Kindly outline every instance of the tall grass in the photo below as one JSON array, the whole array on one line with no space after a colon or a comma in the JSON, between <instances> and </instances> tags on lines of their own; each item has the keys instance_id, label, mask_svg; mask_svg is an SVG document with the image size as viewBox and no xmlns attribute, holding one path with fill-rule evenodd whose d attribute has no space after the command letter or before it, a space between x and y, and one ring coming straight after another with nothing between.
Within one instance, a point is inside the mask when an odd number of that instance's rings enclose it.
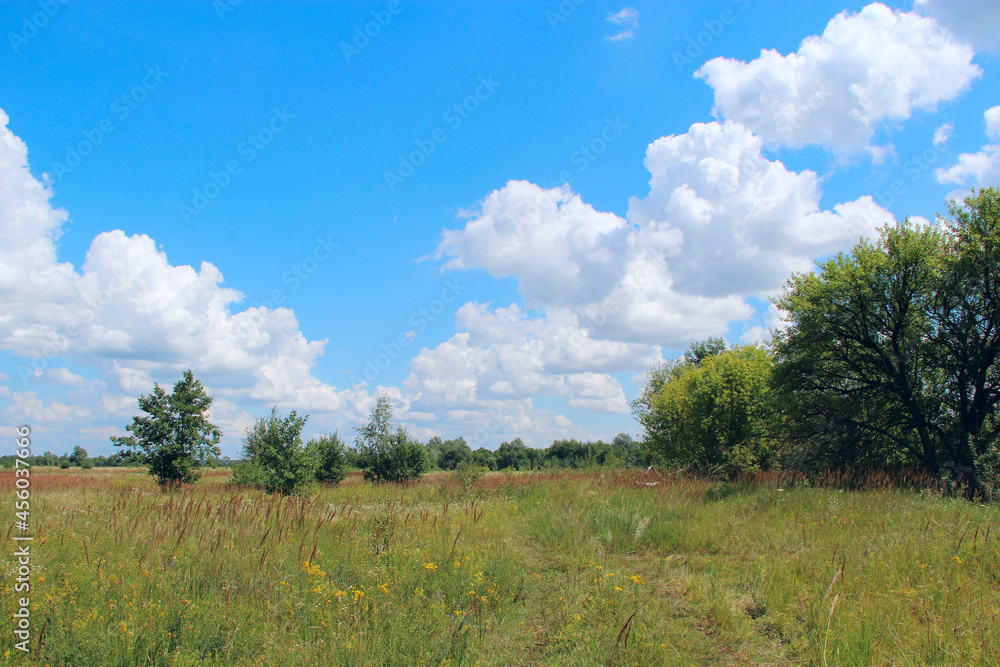
<instances>
[{"instance_id":1,"label":"tall grass","mask_svg":"<svg viewBox=\"0 0 1000 667\"><path fill-rule=\"evenodd\" d=\"M829 478L821 486L771 474L727 482L613 472L496 473L471 481L452 474L434 474L415 484L372 487L353 474L341 485L291 500L227 487L228 471L208 473L195 485L163 494L139 471L79 471L39 472L32 477L33 560L32 663L58 666L384 664L520 665L785 664L846 665L1000 664L1000 592L995 509L913 490L900 480L870 480L869 490L844 491L858 481ZM8 532L0 558L2 610L8 620L14 612L12 542ZM7 631L0 633L2 664L26 664ZM13 475L0 471L0 487L13 499Z\"/></svg>"}]
</instances>

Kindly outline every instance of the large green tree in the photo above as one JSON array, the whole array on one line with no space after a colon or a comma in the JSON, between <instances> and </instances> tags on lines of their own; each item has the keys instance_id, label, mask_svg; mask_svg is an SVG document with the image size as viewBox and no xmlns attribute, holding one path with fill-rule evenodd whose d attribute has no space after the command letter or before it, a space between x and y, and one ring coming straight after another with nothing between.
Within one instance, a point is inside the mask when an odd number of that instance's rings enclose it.
<instances>
[{"instance_id":1,"label":"large green tree","mask_svg":"<svg viewBox=\"0 0 1000 667\"><path fill-rule=\"evenodd\" d=\"M776 381L785 401L789 430L807 454L823 447L848 457L839 464L853 465L853 453L872 464L871 453L889 464L920 466L973 492L995 492L1000 468L997 441L1000 430L1000 366L1000 191L990 187L949 206L950 219L940 218L935 225L917 225L908 220L896 226L885 225L877 242L863 240L848 254L841 254L821 264L817 273L793 275L776 304L788 313L789 328L776 336Z\"/></svg>"},{"instance_id":2,"label":"large green tree","mask_svg":"<svg viewBox=\"0 0 1000 667\"><path fill-rule=\"evenodd\" d=\"M214 399L206 393L200 381L195 379L191 371L187 369L169 394L156 383L152 394L139 396L138 405L147 416L136 416L126 430L131 435L110 437L113 445L124 448L119 455L136 459L148 465L148 471L160 485L172 483L191 483L198 479L197 466L203 463L218 460L221 431L207 419L206 413Z\"/></svg>"},{"instance_id":3,"label":"large green tree","mask_svg":"<svg viewBox=\"0 0 1000 667\"><path fill-rule=\"evenodd\" d=\"M769 351L753 346L743 346L727 349L721 339L697 343L680 359L652 371L645 389L633 404L634 412L645 430L644 445L650 458L671 465L703 465L728 468L731 473L770 466L774 455L771 424L774 412L770 384L772 361Z\"/></svg>"}]
</instances>

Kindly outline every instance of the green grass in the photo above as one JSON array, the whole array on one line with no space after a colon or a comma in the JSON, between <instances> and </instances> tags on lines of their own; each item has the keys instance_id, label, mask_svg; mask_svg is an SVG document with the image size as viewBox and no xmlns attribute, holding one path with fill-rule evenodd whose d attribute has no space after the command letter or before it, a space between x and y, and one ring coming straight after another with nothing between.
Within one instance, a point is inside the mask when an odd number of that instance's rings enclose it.
<instances>
[{"instance_id":1,"label":"green grass","mask_svg":"<svg viewBox=\"0 0 1000 667\"><path fill-rule=\"evenodd\" d=\"M213 471L189 489L163 494L139 470L36 471L32 478L32 658L14 651L12 632L0 633L0 663L110 667L140 665L637 665L680 664L943 665L1000 664L1000 567L995 508L908 490L841 491L822 488L781 488L775 479L732 484L666 477L654 485L636 473L591 472L491 474L471 484L449 474L434 474L413 485L372 487L353 474L343 485L286 500L225 487L228 471ZM14 610L12 542L8 533L0 557L3 614L10 620ZM13 472L0 474L13 513Z\"/></svg>"}]
</instances>

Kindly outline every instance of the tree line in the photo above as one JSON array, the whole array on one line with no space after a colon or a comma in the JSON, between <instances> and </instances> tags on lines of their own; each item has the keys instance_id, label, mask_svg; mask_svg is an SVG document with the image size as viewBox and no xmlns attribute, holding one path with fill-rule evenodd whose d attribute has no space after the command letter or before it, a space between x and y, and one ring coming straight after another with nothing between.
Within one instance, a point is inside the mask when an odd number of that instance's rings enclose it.
<instances>
[{"instance_id":1,"label":"tree line","mask_svg":"<svg viewBox=\"0 0 1000 667\"><path fill-rule=\"evenodd\" d=\"M815 273L794 274L774 302L785 314L786 329L775 331L766 346L728 346L719 338L696 343L680 358L652 370L632 408L643 427L646 452L656 460L673 465L713 467L732 472L776 468L813 472L823 469L920 469L966 495L993 497L1000 479L1000 190L988 187L949 207L950 218L940 217L935 224L917 224L909 220L881 228L878 240L862 240L851 250L820 263Z\"/></svg>"},{"instance_id":2,"label":"tree line","mask_svg":"<svg viewBox=\"0 0 1000 667\"><path fill-rule=\"evenodd\" d=\"M125 467L141 465L141 461L135 460L126 456L121 456L119 452L111 456L100 455L96 457L90 457L86 449L76 445L72 452L58 455L46 450L43 454L25 458L29 465L37 467L43 466L56 467L67 469L74 467L79 467L85 469L91 469L97 467ZM15 457L11 455L0 456L0 467L8 468L15 466Z\"/></svg>"},{"instance_id":3,"label":"tree line","mask_svg":"<svg viewBox=\"0 0 1000 667\"><path fill-rule=\"evenodd\" d=\"M504 443L495 451L481 447L473 451L463 437L445 440L438 435L422 444L403 427L392 425L392 401L384 394L378 397L367 424L357 427L353 446L344 442L336 432L303 441L301 434L309 417L293 411L284 416L274 407L268 417L257 419L244 435L242 457L232 463L232 484L288 495L300 493L313 482L339 484L350 469L359 469L370 482L404 482L416 478L433 469L523 470L547 467L580 467L636 465L645 460L640 444L622 432L611 443L558 440L545 450L527 447L519 437ZM161 485L192 483L200 477L202 468L219 464L221 431L206 416L213 399L188 369L169 393L157 384L151 394L140 396L138 403L144 415L134 417L124 436L112 436L112 444L123 449L115 456L148 466L149 473Z\"/></svg>"}]
</instances>

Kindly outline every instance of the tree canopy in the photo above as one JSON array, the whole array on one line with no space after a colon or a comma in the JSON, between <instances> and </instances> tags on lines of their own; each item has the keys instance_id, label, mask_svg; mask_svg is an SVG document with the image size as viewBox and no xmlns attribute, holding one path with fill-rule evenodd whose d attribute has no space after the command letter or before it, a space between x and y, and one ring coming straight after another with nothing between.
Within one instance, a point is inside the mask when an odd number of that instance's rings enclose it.
<instances>
[{"instance_id":1,"label":"tree canopy","mask_svg":"<svg viewBox=\"0 0 1000 667\"><path fill-rule=\"evenodd\" d=\"M790 431L808 456L821 446L849 452L842 438L849 435L866 443L866 450L880 452L888 464L921 466L974 492L996 490L1000 461L998 452L1000 376L1000 191L991 187L949 206L950 218L940 218L937 224L919 225L907 220L896 226L884 226L877 241L862 240L850 253L842 253L820 265L818 273L793 275L776 304L788 313L789 328L775 338L776 378L787 406L786 417Z\"/></svg>"},{"instance_id":2,"label":"tree canopy","mask_svg":"<svg viewBox=\"0 0 1000 667\"><path fill-rule=\"evenodd\" d=\"M149 473L161 485L171 483L190 483L198 479L197 466L203 462L216 461L221 453L218 444L222 434L220 430L208 420L206 413L214 400L205 391L200 381L195 379L191 370L186 370L169 395L156 383L152 394L139 396L138 405L147 416L136 416L126 430L131 435L110 437L113 444L123 448L121 455L134 457L147 465Z\"/></svg>"}]
</instances>

